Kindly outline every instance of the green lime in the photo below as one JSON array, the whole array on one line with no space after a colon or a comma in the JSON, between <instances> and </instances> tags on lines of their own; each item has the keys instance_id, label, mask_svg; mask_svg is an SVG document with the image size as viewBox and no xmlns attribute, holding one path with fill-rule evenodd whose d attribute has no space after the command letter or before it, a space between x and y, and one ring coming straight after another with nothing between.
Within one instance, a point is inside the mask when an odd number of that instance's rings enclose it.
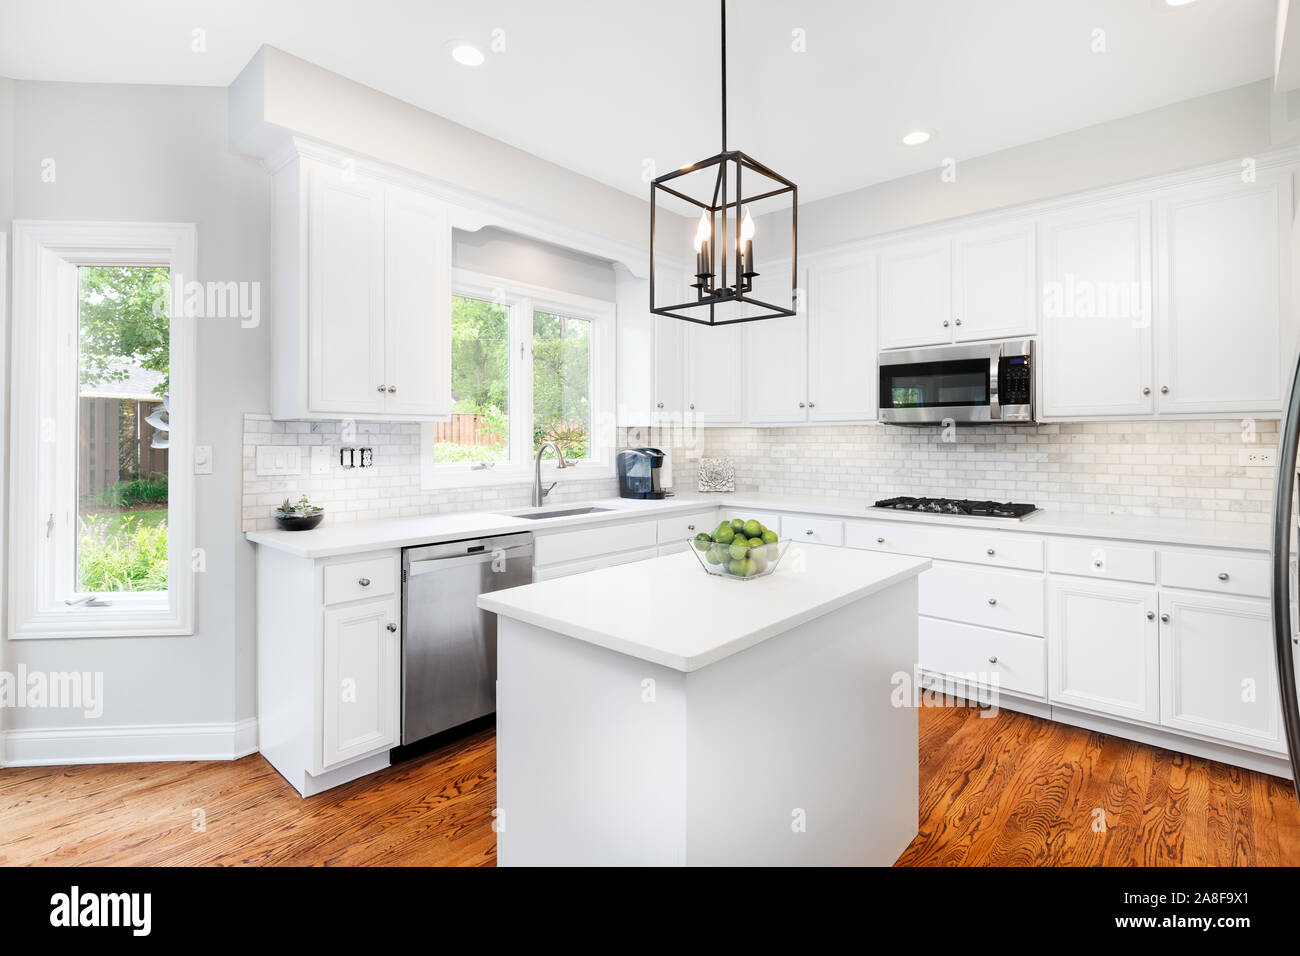
<instances>
[{"instance_id":1,"label":"green lime","mask_svg":"<svg viewBox=\"0 0 1300 956\"><path fill-rule=\"evenodd\" d=\"M747 537L752 538L760 537L763 531L763 525L758 521L754 519L750 519L744 523L744 530Z\"/></svg>"},{"instance_id":2,"label":"green lime","mask_svg":"<svg viewBox=\"0 0 1300 956\"><path fill-rule=\"evenodd\" d=\"M694 537L694 545L697 550L702 551L706 551L710 546L712 542L710 537L707 533L701 532Z\"/></svg>"},{"instance_id":3,"label":"green lime","mask_svg":"<svg viewBox=\"0 0 1300 956\"><path fill-rule=\"evenodd\" d=\"M716 565L722 563L726 555L726 551L722 546L714 545L707 550L705 557L706 561L710 564Z\"/></svg>"},{"instance_id":4,"label":"green lime","mask_svg":"<svg viewBox=\"0 0 1300 956\"><path fill-rule=\"evenodd\" d=\"M754 536L748 540L748 545L752 548L759 548L763 546L764 542L761 537Z\"/></svg>"},{"instance_id":5,"label":"green lime","mask_svg":"<svg viewBox=\"0 0 1300 956\"><path fill-rule=\"evenodd\" d=\"M766 544L775 544L778 539L778 535L773 531L767 529L762 532L761 535L762 542Z\"/></svg>"},{"instance_id":6,"label":"green lime","mask_svg":"<svg viewBox=\"0 0 1300 956\"><path fill-rule=\"evenodd\" d=\"M742 538L738 538L733 541L729 548L730 557L734 560L743 560L749 555L749 543Z\"/></svg>"},{"instance_id":7,"label":"green lime","mask_svg":"<svg viewBox=\"0 0 1300 956\"><path fill-rule=\"evenodd\" d=\"M768 563L767 558L762 550L751 552L750 561L753 566L753 573L757 574L761 573L767 569Z\"/></svg>"},{"instance_id":8,"label":"green lime","mask_svg":"<svg viewBox=\"0 0 1300 956\"><path fill-rule=\"evenodd\" d=\"M747 577L753 575L753 561L746 559L734 559L728 563L728 569L731 574L742 577Z\"/></svg>"},{"instance_id":9,"label":"green lime","mask_svg":"<svg viewBox=\"0 0 1300 956\"><path fill-rule=\"evenodd\" d=\"M735 537L735 532L728 526L724 526L717 529L713 536L713 540L719 544L729 545Z\"/></svg>"},{"instance_id":10,"label":"green lime","mask_svg":"<svg viewBox=\"0 0 1300 956\"><path fill-rule=\"evenodd\" d=\"M744 530L746 522L745 523L744 519L737 518L730 520L730 526L736 533Z\"/></svg>"}]
</instances>

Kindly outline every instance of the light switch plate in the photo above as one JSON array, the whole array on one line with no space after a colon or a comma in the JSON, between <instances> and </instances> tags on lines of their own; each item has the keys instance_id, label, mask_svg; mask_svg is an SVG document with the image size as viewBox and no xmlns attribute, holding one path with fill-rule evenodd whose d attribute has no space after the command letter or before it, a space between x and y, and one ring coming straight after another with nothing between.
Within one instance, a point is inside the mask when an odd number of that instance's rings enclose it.
<instances>
[{"instance_id":1,"label":"light switch plate","mask_svg":"<svg viewBox=\"0 0 1300 956\"><path fill-rule=\"evenodd\" d=\"M196 445L194 449L193 474L198 475L203 475L212 474L213 470L213 466L212 447L207 445Z\"/></svg>"},{"instance_id":2,"label":"light switch plate","mask_svg":"<svg viewBox=\"0 0 1300 956\"><path fill-rule=\"evenodd\" d=\"M311 447L310 466L310 473L316 476L329 474L331 450L328 446L319 445Z\"/></svg>"},{"instance_id":3,"label":"light switch plate","mask_svg":"<svg viewBox=\"0 0 1300 956\"><path fill-rule=\"evenodd\" d=\"M297 446L271 445L259 445L256 454L256 475L269 477L300 475L302 471L302 449Z\"/></svg>"}]
</instances>

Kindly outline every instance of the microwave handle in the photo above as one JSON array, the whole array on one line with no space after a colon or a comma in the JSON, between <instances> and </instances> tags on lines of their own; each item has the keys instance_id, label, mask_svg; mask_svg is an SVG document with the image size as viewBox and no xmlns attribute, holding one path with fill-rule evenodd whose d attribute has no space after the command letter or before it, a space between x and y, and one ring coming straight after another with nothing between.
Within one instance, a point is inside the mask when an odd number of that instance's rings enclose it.
<instances>
[{"instance_id":1,"label":"microwave handle","mask_svg":"<svg viewBox=\"0 0 1300 956\"><path fill-rule=\"evenodd\" d=\"M1002 349L1001 344L995 344L990 347L989 374L989 417L991 421L1000 421L1002 417L999 398L998 378Z\"/></svg>"}]
</instances>

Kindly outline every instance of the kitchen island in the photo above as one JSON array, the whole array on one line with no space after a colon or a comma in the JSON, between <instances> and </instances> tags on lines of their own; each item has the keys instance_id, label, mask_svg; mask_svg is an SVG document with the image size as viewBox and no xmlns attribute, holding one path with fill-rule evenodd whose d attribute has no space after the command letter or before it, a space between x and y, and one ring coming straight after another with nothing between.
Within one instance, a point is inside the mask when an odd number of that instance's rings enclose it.
<instances>
[{"instance_id":1,"label":"kitchen island","mask_svg":"<svg viewBox=\"0 0 1300 956\"><path fill-rule=\"evenodd\" d=\"M480 595L479 607L499 614L497 703L498 863L504 865L889 865L917 833L917 716L909 695L895 695L898 674L910 681L917 659L917 576L931 566L928 559L800 544L793 545L774 574L745 582L706 575L691 553L680 553Z\"/></svg>"}]
</instances>

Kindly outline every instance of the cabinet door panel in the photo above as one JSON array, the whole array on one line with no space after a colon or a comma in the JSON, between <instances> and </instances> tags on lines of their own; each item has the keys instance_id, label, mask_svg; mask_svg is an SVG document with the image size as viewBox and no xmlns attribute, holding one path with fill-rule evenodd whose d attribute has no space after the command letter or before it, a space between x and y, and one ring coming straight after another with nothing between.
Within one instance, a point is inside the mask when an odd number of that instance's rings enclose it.
<instances>
[{"instance_id":1,"label":"cabinet door panel","mask_svg":"<svg viewBox=\"0 0 1300 956\"><path fill-rule=\"evenodd\" d=\"M1150 414L1154 410L1153 363L1151 329L1150 209L1146 202L1115 207L1078 211L1050 218L1042 225L1042 354L1042 415L1063 418Z\"/></svg>"},{"instance_id":2,"label":"cabinet door panel","mask_svg":"<svg viewBox=\"0 0 1300 956\"><path fill-rule=\"evenodd\" d=\"M450 252L450 230L444 208L424 196L391 190L386 199L385 232L385 261L386 411L396 414L434 418L449 416L451 411Z\"/></svg>"},{"instance_id":3,"label":"cabinet door panel","mask_svg":"<svg viewBox=\"0 0 1300 956\"><path fill-rule=\"evenodd\" d=\"M808 380L809 418L813 421L871 421L877 418L877 333L874 258L866 254L849 260L814 265L808 269Z\"/></svg>"},{"instance_id":4,"label":"cabinet door panel","mask_svg":"<svg viewBox=\"0 0 1300 956\"><path fill-rule=\"evenodd\" d=\"M954 340L959 341L1004 338L1033 334L1036 327L1037 305L1035 274L1035 226L1031 223L1006 226L962 235L954 242Z\"/></svg>"},{"instance_id":5,"label":"cabinet door panel","mask_svg":"<svg viewBox=\"0 0 1300 956\"><path fill-rule=\"evenodd\" d=\"M396 601L391 599L324 611L322 684L322 766L327 767L397 743L398 709L398 633L388 630L388 624L396 624L399 618Z\"/></svg>"},{"instance_id":6,"label":"cabinet door panel","mask_svg":"<svg viewBox=\"0 0 1300 956\"><path fill-rule=\"evenodd\" d=\"M1281 411L1286 383L1282 312L1284 272L1288 267L1290 193L1289 176L1249 184L1241 183L1167 199L1158 204L1158 400L1160 412L1238 412Z\"/></svg>"},{"instance_id":7,"label":"cabinet door panel","mask_svg":"<svg viewBox=\"0 0 1300 956\"><path fill-rule=\"evenodd\" d=\"M1159 719L1159 636L1156 616L1158 601L1156 589L1107 584L1094 581L1078 582L1053 581L1050 590L1050 617L1048 630L1051 702L1058 704L1154 723Z\"/></svg>"},{"instance_id":8,"label":"cabinet door panel","mask_svg":"<svg viewBox=\"0 0 1300 956\"><path fill-rule=\"evenodd\" d=\"M1169 617L1160 627L1161 685L1161 723L1169 727L1285 753L1272 641L1271 611L1266 601L1223 598L1165 591L1161 592L1161 614Z\"/></svg>"},{"instance_id":9,"label":"cabinet door panel","mask_svg":"<svg viewBox=\"0 0 1300 956\"><path fill-rule=\"evenodd\" d=\"M696 421L702 424L738 424L742 421L745 390L745 372L743 358L742 325L712 327L689 322L684 331L687 361L684 416L687 422Z\"/></svg>"},{"instance_id":10,"label":"cabinet door panel","mask_svg":"<svg viewBox=\"0 0 1300 956\"><path fill-rule=\"evenodd\" d=\"M788 317L768 318L743 325L745 357L746 389L745 418L751 424L791 423L807 421L807 311ZM762 296L762 290L755 288L756 293Z\"/></svg>"},{"instance_id":11,"label":"cabinet door panel","mask_svg":"<svg viewBox=\"0 0 1300 956\"><path fill-rule=\"evenodd\" d=\"M308 339L309 343L309 406L312 413L335 412L345 415L384 412L387 393L379 390L384 383L383 189L358 177L345 182L339 169L315 169L310 178Z\"/></svg>"},{"instance_id":12,"label":"cabinet door panel","mask_svg":"<svg viewBox=\"0 0 1300 956\"><path fill-rule=\"evenodd\" d=\"M884 349L945 343L951 341L952 298L951 293L951 243L947 240L889 249L881 253L879 261L879 285L880 347Z\"/></svg>"}]
</instances>

